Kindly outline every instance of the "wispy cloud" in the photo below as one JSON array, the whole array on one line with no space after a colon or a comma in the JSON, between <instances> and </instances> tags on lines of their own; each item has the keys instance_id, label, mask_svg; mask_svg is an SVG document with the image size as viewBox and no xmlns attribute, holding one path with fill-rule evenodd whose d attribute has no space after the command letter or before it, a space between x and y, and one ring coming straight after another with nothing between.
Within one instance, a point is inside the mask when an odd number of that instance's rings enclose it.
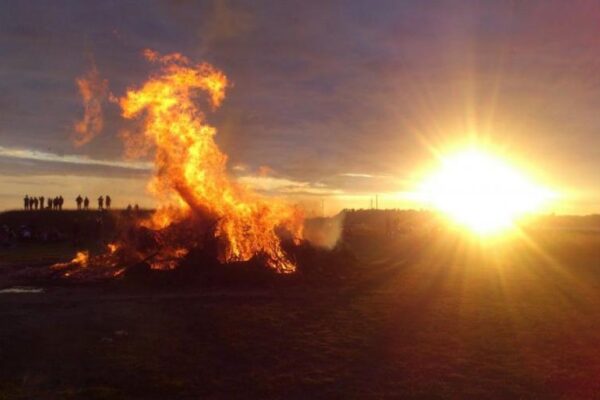
<instances>
[{"instance_id":1,"label":"wispy cloud","mask_svg":"<svg viewBox=\"0 0 600 400\"><path fill-rule=\"evenodd\" d=\"M341 173L337 175L344 177L363 178L387 179L393 178L391 176L385 175L377 175L365 173Z\"/></svg>"},{"instance_id":2,"label":"wispy cloud","mask_svg":"<svg viewBox=\"0 0 600 400\"><path fill-rule=\"evenodd\" d=\"M61 155L29 149L17 149L0 146L0 157L12 158L19 160L23 160L65 163L90 166L102 166L124 168L136 170L150 170L152 167L152 163L146 162L125 161L103 160L92 159L88 157L79 155Z\"/></svg>"},{"instance_id":3,"label":"wispy cloud","mask_svg":"<svg viewBox=\"0 0 600 400\"><path fill-rule=\"evenodd\" d=\"M340 176L350 177L363 178L373 178L374 176L375 175L360 173L341 173Z\"/></svg>"},{"instance_id":4,"label":"wispy cloud","mask_svg":"<svg viewBox=\"0 0 600 400\"><path fill-rule=\"evenodd\" d=\"M328 196L341 194L343 191L339 189L327 187L321 184L308 182L296 181L285 178L259 175L251 175L249 176L243 176L237 179L243 184L246 185L255 190L272 194L287 195L317 195Z\"/></svg>"}]
</instances>

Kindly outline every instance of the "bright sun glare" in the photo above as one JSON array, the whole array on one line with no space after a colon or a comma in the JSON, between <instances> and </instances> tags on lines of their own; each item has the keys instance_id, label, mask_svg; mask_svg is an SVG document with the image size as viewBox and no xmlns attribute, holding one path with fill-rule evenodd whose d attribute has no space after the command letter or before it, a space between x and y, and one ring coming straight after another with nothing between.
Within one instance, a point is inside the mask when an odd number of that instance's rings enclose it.
<instances>
[{"instance_id":1,"label":"bright sun glare","mask_svg":"<svg viewBox=\"0 0 600 400\"><path fill-rule=\"evenodd\" d=\"M440 169L424 181L418 191L418 196L422 201L446 214L455 221L480 234L489 234L512 227L517 219L527 213L538 210L554 196L553 192L531 182L521 173L498 158L479 150L471 149L442 158Z\"/></svg>"}]
</instances>

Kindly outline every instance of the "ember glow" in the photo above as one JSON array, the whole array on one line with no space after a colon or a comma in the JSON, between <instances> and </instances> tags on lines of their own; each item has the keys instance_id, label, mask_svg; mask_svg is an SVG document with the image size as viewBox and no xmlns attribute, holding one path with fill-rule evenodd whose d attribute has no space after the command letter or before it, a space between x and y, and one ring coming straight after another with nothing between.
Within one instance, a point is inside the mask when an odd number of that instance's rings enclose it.
<instances>
[{"instance_id":1,"label":"ember glow","mask_svg":"<svg viewBox=\"0 0 600 400\"><path fill-rule=\"evenodd\" d=\"M140 146L155 149L154 164L154 176L148 187L159 203L158 210L147 224L148 229L160 230L172 224L195 218L214 221L214 234L219 242L219 258L222 262L245 261L256 255L264 255L267 264L280 272L292 272L295 268L282 249L278 229L285 230L296 241L302 235L302 215L298 209L278 200L262 198L231 179L227 172L227 156L219 149L214 140L216 129L206 123L205 113L200 108L199 94L207 95L209 108L215 109L220 106L225 97L228 80L225 74L206 63L194 64L182 54L162 55L147 49L144 54L149 61L158 65L158 71L139 88L129 90L119 101L123 117L129 119L139 118L144 124L141 132L125 141L126 146ZM181 254L180 243L166 243L174 252Z\"/></svg>"},{"instance_id":2,"label":"ember glow","mask_svg":"<svg viewBox=\"0 0 600 400\"><path fill-rule=\"evenodd\" d=\"M119 248L118 244L114 243L109 243L107 246L107 248L110 254L114 254L118 249Z\"/></svg>"},{"instance_id":3,"label":"ember glow","mask_svg":"<svg viewBox=\"0 0 600 400\"><path fill-rule=\"evenodd\" d=\"M77 252L76 256L74 258L71 262L76 263L84 267L88 267L89 257L89 252L87 251L80 251L82 252Z\"/></svg>"},{"instance_id":4,"label":"ember glow","mask_svg":"<svg viewBox=\"0 0 600 400\"><path fill-rule=\"evenodd\" d=\"M67 270L70 268L87 268L89 264L89 260L90 256L88 251L78 251L72 260L68 262L54 264L51 268L55 270ZM70 271L67 271L65 275L67 276L70 275Z\"/></svg>"}]
</instances>

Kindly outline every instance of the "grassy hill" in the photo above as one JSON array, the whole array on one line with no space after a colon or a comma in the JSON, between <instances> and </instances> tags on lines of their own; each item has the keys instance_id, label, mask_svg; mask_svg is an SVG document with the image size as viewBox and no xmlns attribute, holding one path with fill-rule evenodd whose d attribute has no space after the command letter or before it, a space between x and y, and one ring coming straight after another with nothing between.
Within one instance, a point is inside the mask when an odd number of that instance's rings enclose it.
<instances>
[{"instance_id":1,"label":"grassy hill","mask_svg":"<svg viewBox=\"0 0 600 400\"><path fill-rule=\"evenodd\" d=\"M56 211L44 210L42 211L9 211L0 213L0 264L23 263L46 263L68 260L79 250L86 249L93 251L100 251L104 244L112 239L115 233L115 227L128 216L123 210L105 211L101 212L96 210L85 211L71 210ZM147 216L151 211L139 211L138 216Z\"/></svg>"}]
</instances>

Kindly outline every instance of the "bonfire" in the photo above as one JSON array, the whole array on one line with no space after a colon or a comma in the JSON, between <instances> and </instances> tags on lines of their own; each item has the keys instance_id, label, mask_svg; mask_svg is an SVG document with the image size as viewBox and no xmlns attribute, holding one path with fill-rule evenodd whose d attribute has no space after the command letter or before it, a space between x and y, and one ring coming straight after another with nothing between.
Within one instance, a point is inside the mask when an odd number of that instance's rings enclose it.
<instances>
[{"instance_id":1,"label":"bonfire","mask_svg":"<svg viewBox=\"0 0 600 400\"><path fill-rule=\"evenodd\" d=\"M121 133L128 156L147 157L154 155L154 174L147 187L158 203L157 211L150 217L127 227L103 255L95 257L79 255L69 264L89 269L97 265L116 268L145 261L158 270L175 268L192 249L210 247L220 263L227 263L244 261L259 257L269 268L281 273L295 272L296 266L282 247L283 238L298 243L302 237L303 216L301 210L279 199L262 197L233 179L228 173L226 155L220 150L215 141L217 130L206 122L206 115L200 105L205 104L207 109L215 110L222 104L229 82L225 74L207 63L195 64L181 54L162 55L147 49L144 53L145 58L157 66L157 71L140 87L128 89L124 96L112 99L120 108L122 117L139 122L138 130Z\"/></svg>"}]
</instances>

